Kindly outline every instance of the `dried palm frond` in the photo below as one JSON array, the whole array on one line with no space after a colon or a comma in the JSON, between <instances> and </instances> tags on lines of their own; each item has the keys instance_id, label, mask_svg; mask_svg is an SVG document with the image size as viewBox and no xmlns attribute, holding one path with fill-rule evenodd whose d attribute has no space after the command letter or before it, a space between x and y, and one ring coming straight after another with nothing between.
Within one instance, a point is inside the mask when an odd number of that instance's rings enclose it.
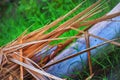
<instances>
[{"instance_id":1,"label":"dried palm frond","mask_svg":"<svg viewBox=\"0 0 120 80\"><path fill-rule=\"evenodd\" d=\"M29 79L29 74L28 76L27 73L31 74L33 77L30 77L31 78L35 77L34 78L38 80L40 79L43 80L51 79L60 80L64 80L60 78L59 78L44 71L41 67L45 68L49 66L44 66L48 61L52 59L62 50L67 46L76 38L80 38L80 35L84 33L79 32L79 33L72 37L64 37L60 38L59 36L60 36L66 32L67 32L73 29L77 29L81 27L86 26L86 28L82 31L87 31L91 26L97 23L120 15L120 12L114 14L108 15L106 15L97 19L96 19L89 21L88 19L95 15L96 14L100 13L105 8L101 9L103 6L103 2L100 0L98 0L98 1L86 9L81 12L77 14L73 17L57 27L50 32L48 33L46 33L49 29L54 27L55 26L60 22L77 10L83 5L85 1L84 1L69 12L66 15L59 18L51 23L46 25L43 27L28 34L26 34L27 29L21 36L20 36L15 40L4 46L0 48L0 68L1 66L0 73L1 74L0 77L2 79L10 79L10 80L15 77L11 74L15 74L16 76L16 80L19 76L22 80L27 76ZM53 41L59 40L62 40L64 39L66 41L55 45L51 45L49 44ZM114 43L115 42L111 41L108 42ZM89 48L89 50L93 49L94 48ZM77 56L75 55L71 55L71 57L73 56ZM102 45L101 43L100 47ZM12 71L12 73L9 72ZM80 54L83 52L79 53ZM87 49L86 51L88 51ZM59 60L58 62L60 62ZM53 65L52 63L51 65ZM5 70L6 69L8 70Z\"/></svg>"}]
</instances>

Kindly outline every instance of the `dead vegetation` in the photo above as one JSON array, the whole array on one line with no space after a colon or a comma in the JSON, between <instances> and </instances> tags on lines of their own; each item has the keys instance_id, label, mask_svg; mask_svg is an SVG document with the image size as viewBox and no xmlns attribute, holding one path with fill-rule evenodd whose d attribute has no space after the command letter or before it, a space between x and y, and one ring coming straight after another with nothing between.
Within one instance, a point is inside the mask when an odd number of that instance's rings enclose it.
<instances>
[{"instance_id":1,"label":"dead vegetation","mask_svg":"<svg viewBox=\"0 0 120 80\"><path fill-rule=\"evenodd\" d=\"M65 15L59 18L51 23L46 25L42 28L27 34L27 30L22 34L15 40L4 46L0 48L0 76L1 80L22 80L27 79L46 80L50 79L61 80L65 80L60 78L46 72L45 71L46 68L53 65L68 59L76 56L83 53L84 52L88 52L88 57L91 77L90 75L89 79L90 78L95 75L94 74L92 71L92 67L90 57L90 50L91 50L99 46L101 46L107 43L110 43L115 45L120 46L120 43L115 42L115 40L118 40L119 38L112 40L107 40L89 33L87 31L91 26L97 23L102 21L107 20L120 15L120 12L114 14L102 16L102 17L93 20L89 20L87 19L101 12L107 8L103 8L103 2L100 0L98 0L98 1L83 11L73 17L62 24L61 24L56 28L50 32L48 33L44 33L46 32L51 28L52 28L58 24L60 22L73 13L77 10L83 5L85 1L84 1L77 6L72 10ZM74 39L79 38L80 38L82 34L85 34L87 49L76 54L72 55L69 56L54 63L47 65L46 64L56 56L61 51L73 41ZM105 41L105 42L96 46L90 48L89 43L89 36L92 36ZM80 32L74 36L70 37L58 37L69 30L74 30L78 32ZM51 45L50 44L51 42L57 40L64 40L62 39L67 40L64 42L59 43L61 44ZM47 54L42 53L47 47L48 49L49 50L55 48L54 50ZM86 26L87 27L83 30L82 31L77 28L84 27L82 26ZM30 75L31 73L32 77Z\"/></svg>"}]
</instances>

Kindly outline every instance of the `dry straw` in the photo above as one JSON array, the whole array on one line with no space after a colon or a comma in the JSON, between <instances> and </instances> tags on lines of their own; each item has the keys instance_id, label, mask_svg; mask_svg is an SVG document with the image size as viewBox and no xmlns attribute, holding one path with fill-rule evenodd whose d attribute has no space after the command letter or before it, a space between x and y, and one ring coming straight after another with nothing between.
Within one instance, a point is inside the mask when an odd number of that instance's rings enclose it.
<instances>
[{"instance_id":1,"label":"dry straw","mask_svg":"<svg viewBox=\"0 0 120 80\"><path fill-rule=\"evenodd\" d=\"M81 34L83 34L93 25L97 23L102 21L107 20L120 15L120 12L114 14L108 15L103 16L97 19L96 19L89 21L88 19L95 15L96 14L100 13L103 10L107 8L103 8L103 5L104 1L98 0L98 1L86 9L81 12L77 14L73 17L57 27L50 32L48 33L44 33L46 32L51 28L52 28L67 17L69 16L80 8L85 2L85 1L82 2L72 10L65 15L59 18L51 23L46 25L43 27L28 34L26 34L27 30L15 40L4 46L0 48L0 79L7 80L11 80L20 78L21 80L30 78L32 79L41 80L53 79L58 80L64 80L60 78L46 72L43 69L53 65L60 62L68 59L83 53L84 52L88 52L89 56L88 56L89 58L90 72L92 76L92 67L90 59L90 50L91 50L106 43L111 43L116 45L120 45L116 42L112 40L110 41L107 40L91 34L87 33L86 38L87 45L88 49L78 53L79 54L69 56L54 63L49 65L44 66L48 61L52 59L62 50L71 43L74 39L82 37L81 36ZM57 46L56 50L53 52L46 55L44 55L44 58L39 58L39 62L35 63L38 59L36 58L36 54L41 51L44 47L48 46L49 44L49 48L51 48L55 46ZM89 47L89 43L88 36L93 36L95 37L103 40L106 41L105 43L95 46L91 48ZM70 30L74 30L79 32L79 33L72 37L64 37L60 38L58 37ZM67 41L54 45L50 45L51 42L57 40L61 40L63 39ZM85 26L87 27L82 31L81 32L78 28L82 27ZM29 76L30 73L33 76L31 77ZM38 56L41 57L43 57L42 56Z\"/></svg>"}]
</instances>

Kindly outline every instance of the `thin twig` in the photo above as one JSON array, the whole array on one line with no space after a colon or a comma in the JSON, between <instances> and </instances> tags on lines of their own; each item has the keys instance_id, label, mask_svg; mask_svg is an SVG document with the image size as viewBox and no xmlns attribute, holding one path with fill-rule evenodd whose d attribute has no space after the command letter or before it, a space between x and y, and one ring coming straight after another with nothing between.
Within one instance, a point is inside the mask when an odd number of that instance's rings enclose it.
<instances>
[{"instance_id":1,"label":"thin twig","mask_svg":"<svg viewBox=\"0 0 120 80\"><path fill-rule=\"evenodd\" d=\"M90 50L87 51L88 55L88 61L90 73L91 76L92 74L92 65L91 58L91 54ZM90 44L88 32L87 30L85 33L86 46L86 48L90 48Z\"/></svg>"},{"instance_id":2,"label":"thin twig","mask_svg":"<svg viewBox=\"0 0 120 80\"><path fill-rule=\"evenodd\" d=\"M23 68L20 64L20 80L21 80L25 79L23 77L24 74L23 73ZM20 56L24 56L23 55L23 51L24 50L20 49ZM23 58L21 57L20 57L20 61L23 62ZM22 44L22 39L21 37L20 44Z\"/></svg>"},{"instance_id":3,"label":"thin twig","mask_svg":"<svg viewBox=\"0 0 120 80\"><path fill-rule=\"evenodd\" d=\"M100 44L90 48L88 48L84 50L82 50L82 51L77 53L64 58L54 62L50 64L46 65L42 67L44 69L56 64L64 61L77 56L87 51L92 50L103 45L111 42L117 40L119 40L120 38L116 38L116 39L109 40Z\"/></svg>"},{"instance_id":4,"label":"thin twig","mask_svg":"<svg viewBox=\"0 0 120 80\"><path fill-rule=\"evenodd\" d=\"M108 41L108 39L103 38L90 33L88 33L88 35L93 37L96 38L97 38L104 41ZM70 28L77 31L80 33L86 34L84 33L86 32L73 27ZM120 46L120 43L113 41L111 42L110 43L117 46Z\"/></svg>"},{"instance_id":5,"label":"thin twig","mask_svg":"<svg viewBox=\"0 0 120 80\"><path fill-rule=\"evenodd\" d=\"M94 75L94 73L92 74L88 77L84 80L91 80L91 79Z\"/></svg>"},{"instance_id":6,"label":"thin twig","mask_svg":"<svg viewBox=\"0 0 120 80\"><path fill-rule=\"evenodd\" d=\"M17 50L27 46L40 43L50 41L61 40L71 38L79 38L79 36L71 36L73 37L68 37L58 38L48 39L36 41L29 42L27 43L19 44L8 48L4 48L3 51L5 51L11 50L10 52L9 53ZM13 50L10 49L15 49Z\"/></svg>"}]
</instances>

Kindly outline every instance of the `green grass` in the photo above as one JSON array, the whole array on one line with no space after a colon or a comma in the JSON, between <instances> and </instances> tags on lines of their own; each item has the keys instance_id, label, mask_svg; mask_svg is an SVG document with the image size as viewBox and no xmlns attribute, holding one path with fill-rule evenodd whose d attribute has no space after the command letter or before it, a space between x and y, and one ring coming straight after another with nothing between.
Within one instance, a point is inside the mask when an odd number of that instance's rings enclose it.
<instances>
[{"instance_id":1,"label":"green grass","mask_svg":"<svg viewBox=\"0 0 120 80\"><path fill-rule=\"evenodd\" d=\"M14 4L16 3L9 4L9 6L5 13L4 12L5 16L4 14L1 20L0 18L0 46L4 45L9 42L13 40L18 36L26 29L30 26L32 26L29 30L28 32L30 32L44 26L44 25L49 23L53 21L59 17L66 14L66 13L72 9L82 1L82 0L75 1L73 0L53 0L48 2L47 0L29 0L31 1L23 0L18 1L19 5ZM94 16L96 17L100 16L104 14L109 11L118 1L119 0L115 0L112 2L111 0L110 5L105 5L108 6L108 7L106 11L104 11L98 15ZM87 2L75 13L77 13L83 10L87 7L89 6L97 0L87 0ZM71 36L75 34L75 31L71 31L64 34L63 36L68 36L69 33ZM75 15L74 13L71 17L74 15ZM111 6L112 4L112 7Z\"/></svg>"},{"instance_id":2,"label":"green grass","mask_svg":"<svg viewBox=\"0 0 120 80\"><path fill-rule=\"evenodd\" d=\"M31 26L31 27L28 31L28 33L39 28L45 26L43 25L48 24L51 22L55 20L61 16L66 14L66 13L72 9L82 1L83 0L52 0L48 2L48 0L21 0L17 3L19 3L19 5L16 5L16 3L12 3L7 6L9 6L7 10L5 11L3 16L0 20L0 46L2 46L15 39L25 30L29 27ZM119 49L120 48L115 48L113 45L112 50L113 48L112 56L108 56L108 54L104 53L105 57L101 59L103 60L97 58L93 58L92 61L93 61L93 65L95 65L99 66L98 69L101 69L106 70L110 65L111 69L114 68L115 65L119 63L120 55L120 54L116 54L120 52ZM120 0L112 0L109 2L111 3L104 5L108 7L107 9L92 18L94 18L99 17L105 14L105 13L110 11ZM83 10L98 0L87 0L87 1L78 11L68 18L67 19L71 18L73 16L77 13ZM87 69L85 69L81 75L79 72L74 73L79 76L77 77L82 80L84 78L88 76L89 74ZM99 79L100 80L106 80L106 75L104 74L99 75L101 76L94 76L93 80ZM61 35L64 36L71 36L75 34L77 32L73 31L71 31ZM67 80L71 80L73 79L69 77L69 79ZM63 22L66 20L62 21Z\"/></svg>"},{"instance_id":3,"label":"green grass","mask_svg":"<svg viewBox=\"0 0 120 80\"><path fill-rule=\"evenodd\" d=\"M92 57L91 61L92 59L93 72L95 73L92 79L91 80L113 80L112 77L115 77L116 78L115 80L118 80L119 80L119 75L120 71L119 66L120 68L119 62L120 64L119 58L120 60L120 51L119 47L117 47L113 45L111 45L111 46L103 50L104 51L106 52L102 53L104 52L100 52L100 54L95 57L95 56L93 57L92 55ZM67 80L85 80L85 77L86 79L89 75L90 77L88 65L86 68L85 66L82 72L76 71L72 74L76 75L77 76L67 77L69 76L65 76L63 77L67 78ZM107 79L109 78L108 77L108 76L111 77L111 78ZM111 51L111 49L115 49L113 50ZM110 50L111 52L109 52ZM118 75L117 73L118 71Z\"/></svg>"}]
</instances>

